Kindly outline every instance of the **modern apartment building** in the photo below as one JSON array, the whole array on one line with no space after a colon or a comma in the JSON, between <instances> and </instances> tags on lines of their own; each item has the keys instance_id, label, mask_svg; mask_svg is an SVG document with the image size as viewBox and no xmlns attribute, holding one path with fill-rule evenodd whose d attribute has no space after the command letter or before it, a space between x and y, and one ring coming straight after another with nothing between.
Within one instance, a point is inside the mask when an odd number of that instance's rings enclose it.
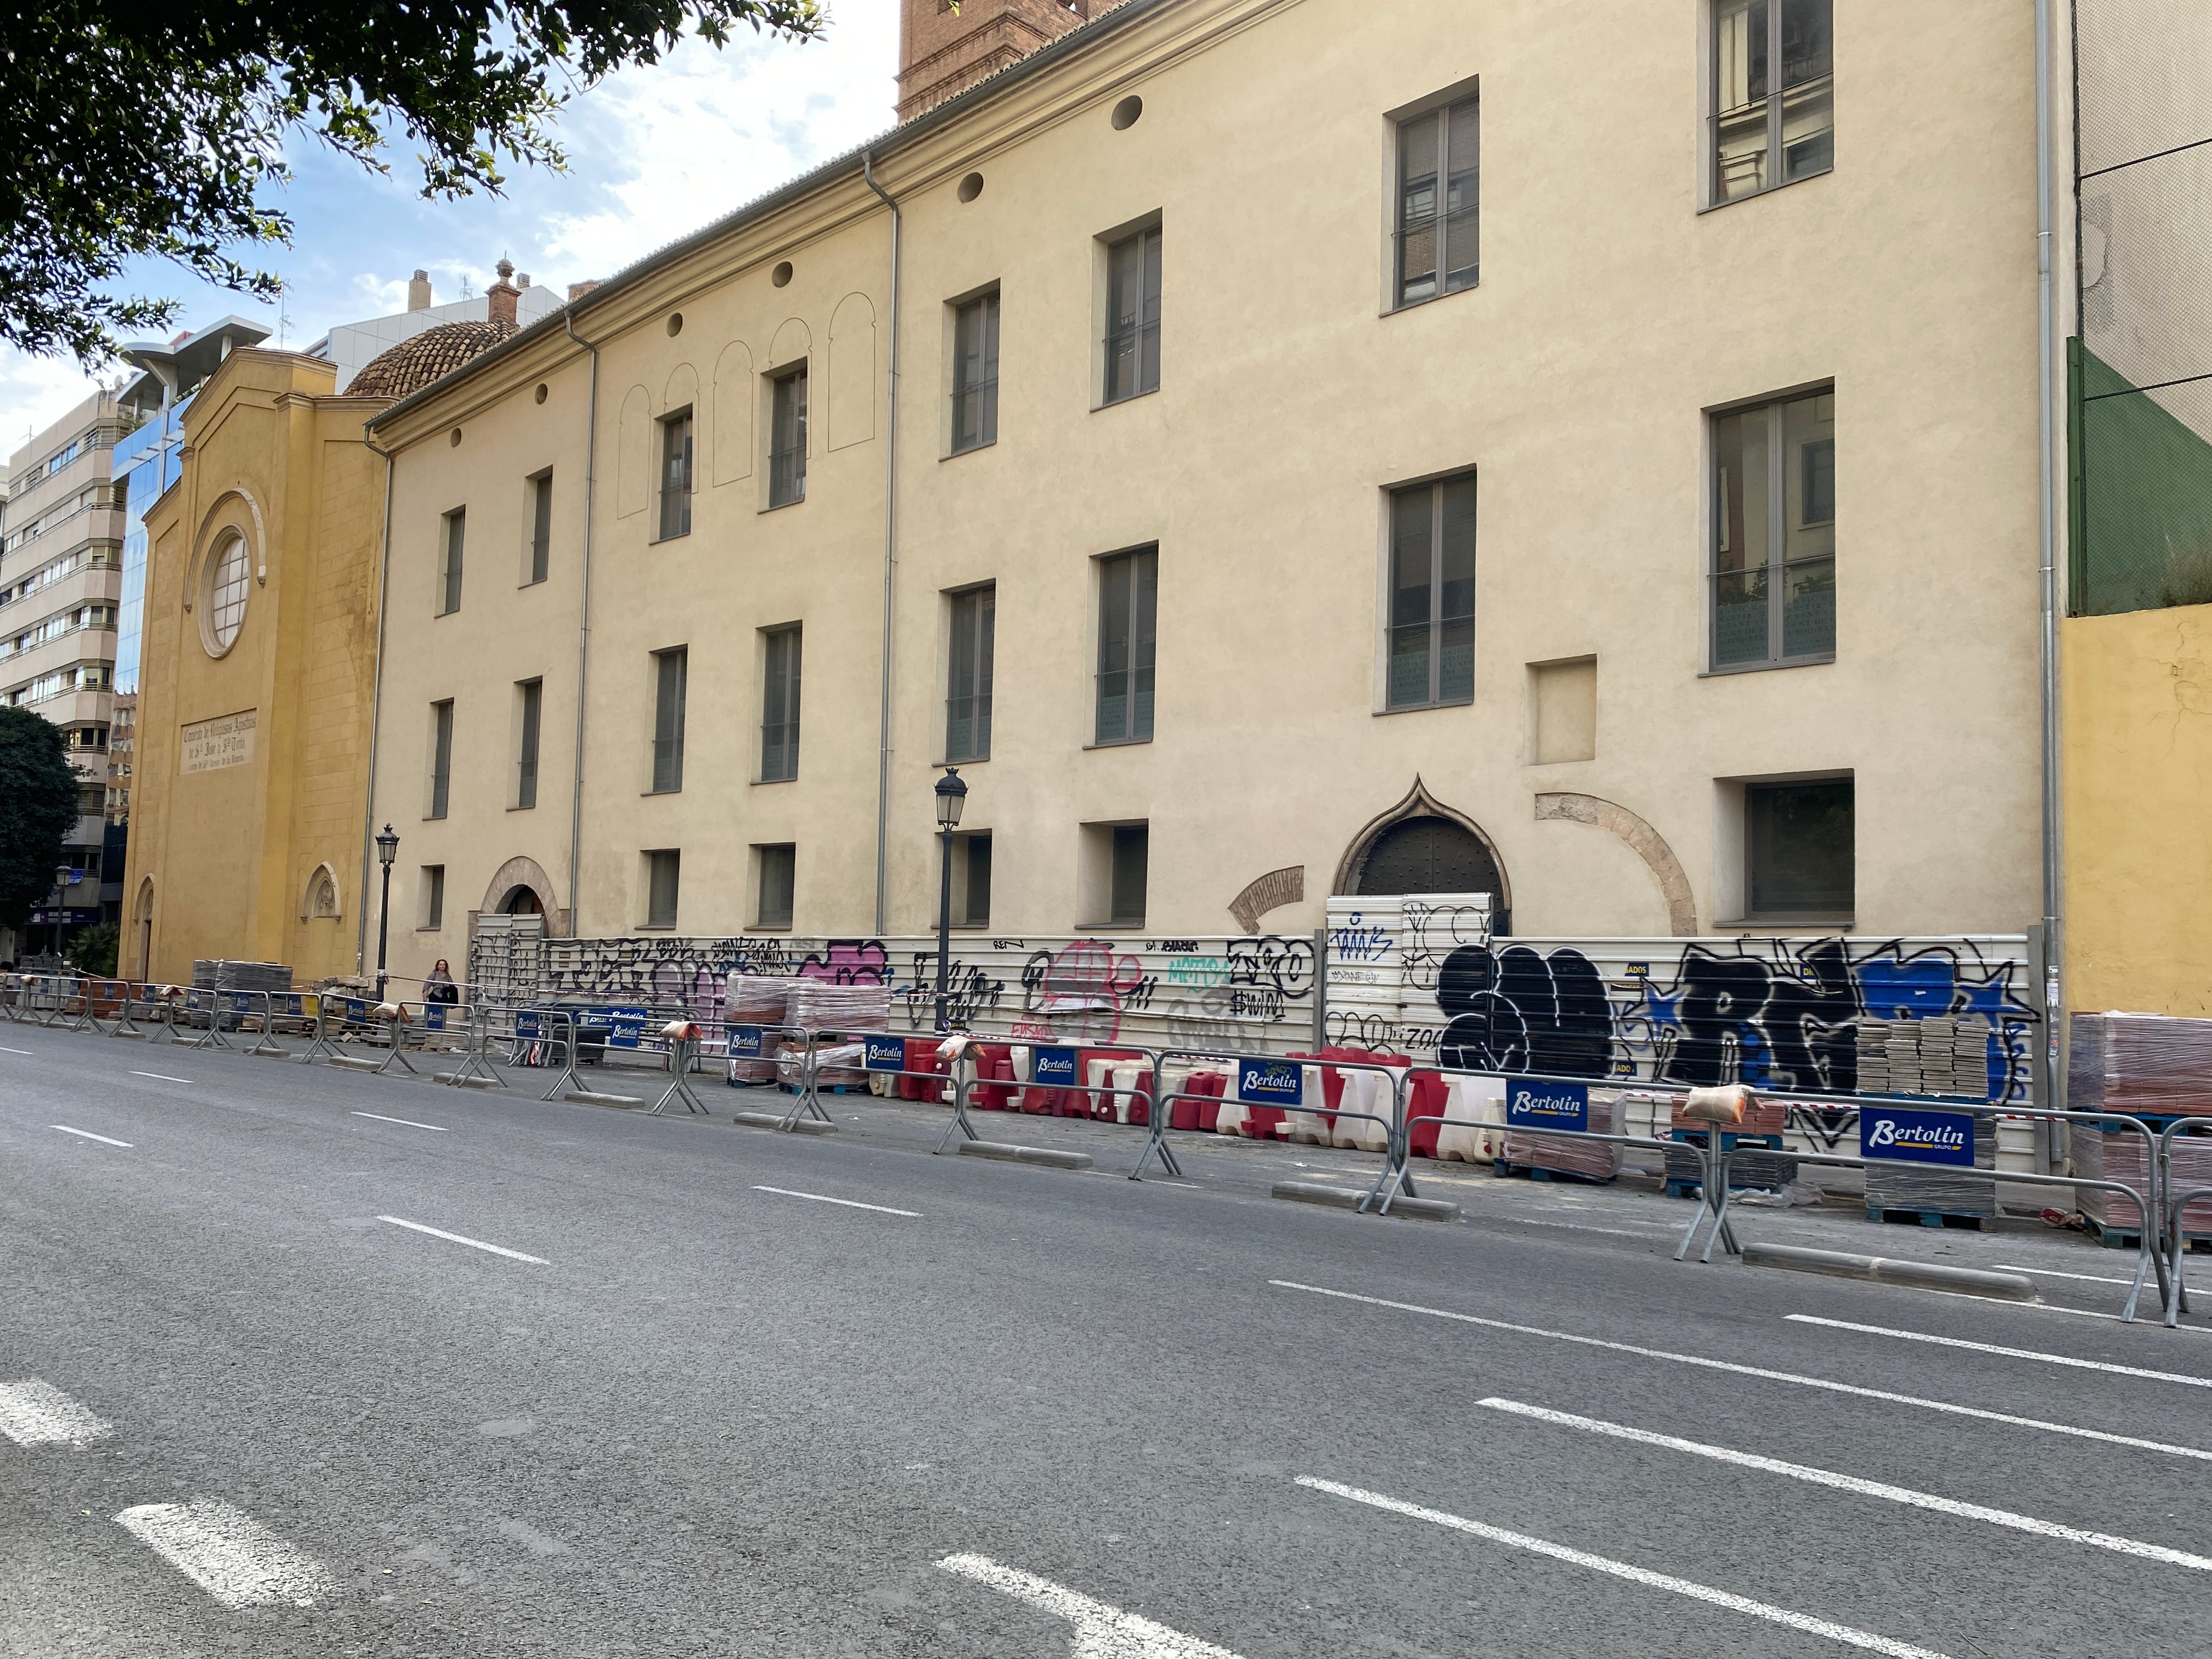
<instances>
[{"instance_id":1,"label":"modern apartment building","mask_svg":"<svg viewBox=\"0 0 2212 1659\"><path fill-rule=\"evenodd\" d=\"M541 910L556 933L906 935L934 925L939 872L931 790L948 763L970 787L955 857L955 921L981 933L1310 932L1330 895L1488 890L1513 932L1551 935L2016 933L2039 916L2037 176L2033 9L1991 0L1906 12L1796 0L1469 8L1455 0L1125 0L910 118L891 133L633 265L371 422L393 460L372 828L395 826L394 970L462 958L475 911ZM947 15L915 0L906 55L944 51ZM973 0L957 16L981 31L1036 7Z\"/></svg>"}]
</instances>

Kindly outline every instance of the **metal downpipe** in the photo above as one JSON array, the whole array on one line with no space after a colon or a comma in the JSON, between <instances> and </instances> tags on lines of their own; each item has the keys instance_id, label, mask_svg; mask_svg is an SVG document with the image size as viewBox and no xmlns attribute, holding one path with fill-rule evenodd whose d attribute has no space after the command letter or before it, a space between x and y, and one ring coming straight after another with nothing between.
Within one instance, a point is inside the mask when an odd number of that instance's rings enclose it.
<instances>
[{"instance_id":1,"label":"metal downpipe","mask_svg":"<svg viewBox=\"0 0 2212 1659\"><path fill-rule=\"evenodd\" d=\"M901 253L902 216L897 203L873 178L871 155L862 152L864 181L890 210L891 216L890 355L884 528L884 582L874 927L875 937L884 937L887 924L887 844L891 735L895 586L897 516L896 507L898 421L900 382Z\"/></svg>"},{"instance_id":2,"label":"metal downpipe","mask_svg":"<svg viewBox=\"0 0 2212 1659\"><path fill-rule=\"evenodd\" d=\"M381 687L388 580L395 452L382 451L369 438L364 428L363 446L386 461L386 484L378 593L376 646L373 674L370 738L362 848L360 902L357 907L356 977L365 971L368 898L375 811L374 805L381 711Z\"/></svg>"},{"instance_id":3,"label":"metal downpipe","mask_svg":"<svg viewBox=\"0 0 2212 1659\"><path fill-rule=\"evenodd\" d=\"M581 812L584 765L596 463L596 404L599 361L598 346L575 334L572 314L564 310L563 325L569 338L590 355L579 631L579 672L573 764L571 842L568 883L568 937L576 937L580 925L580 868Z\"/></svg>"},{"instance_id":4,"label":"metal downpipe","mask_svg":"<svg viewBox=\"0 0 2212 1659\"><path fill-rule=\"evenodd\" d=\"M2041 1063L2047 1067L2045 1100L2053 1109L2064 1107L2063 1077L2059 1063L2059 1021L2063 1007L2063 962L2057 623L2060 597L2056 557L2057 444L2054 326L2051 10L2050 0L2035 0L2035 128L2036 131L2039 411L2039 520L2040 596L2042 922L2047 979L2043 992L2047 1026Z\"/></svg>"}]
</instances>

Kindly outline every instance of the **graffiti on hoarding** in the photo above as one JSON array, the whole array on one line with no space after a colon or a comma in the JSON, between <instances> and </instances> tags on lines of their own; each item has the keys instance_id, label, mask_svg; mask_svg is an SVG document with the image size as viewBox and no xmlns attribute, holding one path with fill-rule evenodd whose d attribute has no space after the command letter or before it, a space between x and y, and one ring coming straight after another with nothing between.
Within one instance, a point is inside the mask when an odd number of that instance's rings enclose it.
<instances>
[{"instance_id":1,"label":"graffiti on hoarding","mask_svg":"<svg viewBox=\"0 0 2212 1659\"><path fill-rule=\"evenodd\" d=\"M840 939L830 941L824 950L809 953L798 966L797 975L845 986L875 986L892 983L888 953L881 940Z\"/></svg>"},{"instance_id":2,"label":"graffiti on hoarding","mask_svg":"<svg viewBox=\"0 0 2212 1659\"><path fill-rule=\"evenodd\" d=\"M1681 1087L1740 1082L1778 1091L1930 1095L2005 1102L2026 1099L2035 1010L2025 994L2026 966L2016 956L1988 956L1973 939L1860 941L1826 939L1679 942L1671 964L1644 953L1611 987L1589 953L1571 945L1543 951L1522 943L1463 946L1450 952L1437 978L1437 1030L1424 1031L1416 1012L1371 1036L1355 1012L1331 1020L1332 1036L1435 1052L1443 1065L1479 1071L1638 1079Z\"/></svg>"},{"instance_id":3,"label":"graffiti on hoarding","mask_svg":"<svg viewBox=\"0 0 2212 1659\"><path fill-rule=\"evenodd\" d=\"M1487 946L1491 942L1491 912L1487 903L1450 902L1434 904L1410 898L1404 901L1401 914L1401 957L1406 985L1423 989L1439 989L1443 969L1457 951L1465 948Z\"/></svg>"}]
</instances>

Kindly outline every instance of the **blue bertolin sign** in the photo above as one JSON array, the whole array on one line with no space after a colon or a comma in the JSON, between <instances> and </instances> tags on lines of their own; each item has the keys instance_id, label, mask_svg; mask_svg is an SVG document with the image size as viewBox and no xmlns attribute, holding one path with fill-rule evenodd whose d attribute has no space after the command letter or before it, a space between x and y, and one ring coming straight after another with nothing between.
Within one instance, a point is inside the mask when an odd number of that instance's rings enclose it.
<instances>
[{"instance_id":1,"label":"blue bertolin sign","mask_svg":"<svg viewBox=\"0 0 2212 1659\"><path fill-rule=\"evenodd\" d=\"M732 1025L726 1028L726 1052L732 1056L758 1058L763 1053L763 1032L760 1026Z\"/></svg>"},{"instance_id":2,"label":"blue bertolin sign","mask_svg":"<svg viewBox=\"0 0 2212 1659\"><path fill-rule=\"evenodd\" d=\"M1868 1105L1860 1109L1861 1156L1865 1158L1938 1164L1969 1167L1976 1164L1974 1121L1968 1114Z\"/></svg>"},{"instance_id":3,"label":"blue bertolin sign","mask_svg":"<svg viewBox=\"0 0 2212 1659\"><path fill-rule=\"evenodd\" d=\"M1587 1133L1589 1123L1589 1085L1585 1083L1569 1083L1508 1078L1506 1085L1507 1126Z\"/></svg>"},{"instance_id":4,"label":"blue bertolin sign","mask_svg":"<svg viewBox=\"0 0 2212 1659\"><path fill-rule=\"evenodd\" d=\"M1238 1060L1237 1092L1239 1098L1249 1103L1296 1106L1304 1104L1304 1067L1296 1061L1246 1058Z\"/></svg>"},{"instance_id":5,"label":"blue bertolin sign","mask_svg":"<svg viewBox=\"0 0 2212 1659\"><path fill-rule=\"evenodd\" d=\"M1074 1086L1078 1085L1078 1050L1071 1047L1039 1047L1033 1051L1033 1082L1040 1085Z\"/></svg>"},{"instance_id":6,"label":"blue bertolin sign","mask_svg":"<svg viewBox=\"0 0 2212 1659\"><path fill-rule=\"evenodd\" d=\"M599 1012L609 1025L607 1046L625 1048L637 1048L651 1012L644 1007L611 1006Z\"/></svg>"},{"instance_id":7,"label":"blue bertolin sign","mask_svg":"<svg viewBox=\"0 0 2212 1659\"><path fill-rule=\"evenodd\" d=\"M894 1036L870 1036L865 1038L865 1069L874 1071L900 1072L906 1068L906 1053L904 1039Z\"/></svg>"}]
</instances>

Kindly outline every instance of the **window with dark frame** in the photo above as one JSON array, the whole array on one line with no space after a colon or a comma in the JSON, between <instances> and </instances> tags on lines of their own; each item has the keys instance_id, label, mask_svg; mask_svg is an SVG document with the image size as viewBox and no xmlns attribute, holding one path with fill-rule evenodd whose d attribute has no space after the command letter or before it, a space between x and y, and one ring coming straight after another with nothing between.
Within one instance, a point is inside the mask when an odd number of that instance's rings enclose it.
<instances>
[{"instance_id":1,"label":"window with dark frame","mask_svg":"<svg viewBox=\"0 0 2212 1659\"><path fill-rule=\"evenodd\" d=\"M766 632L765 639L760 777L763 781L788 781L796 778L799 763L802 639L802 628L794 626Z\"/></svg>"},{"instance_id":2,"label":"window with dark frame","mask_svg":"<svg viewBox=\"0 0 2212 1659\"><path fill-rule=\"evenodd\" d=\"M1149 829L1148 824L1125 824L1112 827L1109 923L1120 926L1142 926L1146 917Z\"/></svg>"},{"instance_id":3,"label":"window with dark frame","mask_svg":"<svg viewBox=\"0 0 2212 1659\"><path fill-rule=\"evenodd\" d=\"M645 926L654 927L675 927L678 920L680 883L680 851L674 848L647 851L647 903Z\"/></svg>"},{"instance_id":4,"label":"window with dark frame","mask_svg":"<svg viewBox=\"0 0 2212 1659\"><path fill-rule=\"evenodd\" d=\"M445 515L438 614L444 615L458 612L461 603L465 532L465 509L457 509Z\"/></svg>"},{"instance_id":5,"label":"window with dark frame","mask_svg":"<svg viewBox=\"0 0 2212 1659\"><path fill-rule=\"evenodd\" d=\"M454 702L449 699L433 703L432 760L428 818L441 819L447 817L453 736Z\"/></svg>"},{"instance_id":6,"label":"window with dark frame","mask_svg":"<svg viewBox=\"0 0 2212 1659\"><path fill-rule=\"evenodd\" d=\"M1158 390L1160 386L1162 228L1155 226L1108 246L1107 322L1103 403L1109 404Z\"/></svg>"},{"instance_id":7,"label":"window with dark frame","mask_svg":"<svg viewBox=\"0 0 2212 1659\"><path fill-rule=\"evenodd\" d=\"M773 507L803 501L806 492L808 380L806 365L803 364L775 378L772 384L769 469L769 506Z\"/></svg>"},{"instance_id":8,"label":"window with dark frame","mask_svg":"<svg viewBox=\"0 0 2212 1659\"><path fill-rule=\"evenodd\" d=\"M666 540L690 533L693 477L693 412L688 409L665 417L661 422L662 446L658 539Z\"/></svg>"},{"instance_id":9,"label":"window with dark frame","mask_svg":"<svg viewBox=\"0 0 2212 1659\"><path fill-rule=\"evenodd\" d=\"M795 846L791 844L763 845L757 848L759 876L756 926L771 928L789 928L793 924L795 898Z\"/></svg>"},{"instance_id":10,"label":"window with dark frame","mask_svg":"<svg viewBox=\"0 0 2212 1659\"><path fill-rule=\"evenodd\" d=\"M516 809L532 809L536 806L542 708L542 679L534 679L517 684L520 703L515 799Z\"/></svg>"},{"instance_id":11,"label":"window with dark frame","mask_svg":"<svg viewBox=\"0 0 2212 1659\"><path fill-rule=\"evenodd\" d=\"M550 572L550 545L552 514L552 474L549 471L532 478L532 532L528 585L545 581Z\"/></svg>"},{"instance_id":12,"label":"window with dark frame","mask_svg":"<svg viewBox=\"0 0 2212 1659\"><path fill-rule=\"evenodd\" d=\"M421 926L426 932L442 928L443 897L446 870L443 865L421 866L422 880L422 920Z\"/></svg>"},{"instance_id":13,"label":"window with dark frame","mask_svg":"<svg viewBox=\"0 0 2212 1659\"><path fill-rule=\"evenodd\" d=\"M1711 665L1715 670L1831 661L1835 654L1835 457L1833 391L1822 391L1721 414L1712 418Z\"/></svg>"},{"instance_id":14,"label":"window with dark frame","mask_svg":"<svg viewBox=\"0 0 2212 1659\"><path fill-rule=\"evenodd\" d=\"M994 643L995 586L991 585L951 595L951 645L949 662L945 761L955 763L989 759L991 744L993 664Z\"/></svg>"},{"instance_id":15,"label":"window with dark frame","mask_svg":"<svg viewBox=\"0 0 2212 1659\"><path fill-rule=\"evenodd\" d=\"M1850 915L1855 909L1855 783L1848 778L1774 784L1745 785L1746 908L1747 916Z\"/></svg>"},{"instance_id":16,"label":"window with dark frame","mask_svg":"<svg viewBox=\"0 0 2212 1659\"><path fill-rule=\"evenodd\" d=\"M1398 129L1398 184L1395 305L1404 307L1474 287L1479 280L1479 99L1470 96L1400 123Z\"/></svg>"},{"instance_id":17,"label":"window with dark frame","mask_svg":"<svg viewBox=\"0 0 2212 1659\"><path fill-rule=\"evenodd\" d=\"M1476 477L1468 473L1391 492L1389 607L1385 706L1389 711L1467 702L1474 695L1474 629L1476 522Z\"/></svg>"},{"instance_id":18,"label":"window with dark frame","mask_svg":"<svg viewBox=\"0 0 2212 1659\"><path fill-rule=\"evenodd\" d=\"M655 719L653 744L652 793L680 792L684 786L684 751L688 663L688 647L678 647L655 653Z\"/></svg>"},{"instance_id":19,"label":"window with dark frame","mask_svg":"<svg viewBox=\"0 0 2212 1659\"><path fill-rule=\"evenodd\" d=\"M992 858L992 836L984 833L972 833L963 837L964 881L964 901L961 920L963 926L979 927L988 924L990 911Z\"/></svg>"},{"instance_id":20,"label":"window with dark frame","mask_svg":"<svg viewBox=\"0 0 2212 1659\"><path fill-rule=\"evenodd\" d=\"M1000 295L995 290L959 306L955 312L951 453L957 454L994 443L998 434Z\"/></svg>"},{"instance_id":21,"label":"window with dark frame","mask_svg":"<svg viewBox=\"0 0 2212 1659\"><path fill-rule=\"evenodd\" d=\"M1724 204L1833 170L1833 83L1832 0L1711 0L1713 33L1709 190L1713 205Z\"/></svg>"},{"instance_id":22,"label":"window with dark frame","mask_svg":"<svg viewBox=\"0 0 2212 1659\"><path fill-rule=\"evenodd\" d=\"M1099 663L1097 678L1095 744L1101 745L1150 740L1153 735L1158 582L1158 550L1149 549L1100 560Z\"/></svg>"}]
</instances>

